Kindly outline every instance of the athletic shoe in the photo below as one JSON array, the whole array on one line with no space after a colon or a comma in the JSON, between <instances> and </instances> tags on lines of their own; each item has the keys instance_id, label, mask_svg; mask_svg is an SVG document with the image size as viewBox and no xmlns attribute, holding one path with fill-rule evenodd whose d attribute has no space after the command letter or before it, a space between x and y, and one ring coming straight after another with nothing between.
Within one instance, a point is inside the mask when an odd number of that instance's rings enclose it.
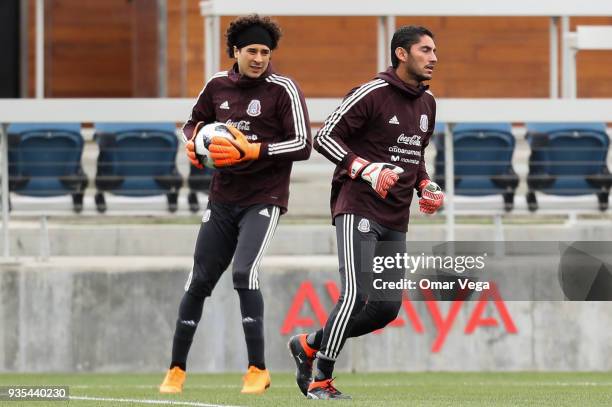
<instances>
[{"instance_id":1,"label":"athletic shoe","mask_svg":"<svg viewBox=\"0 0 612 407\"><path fill-rule=\"evenodd\" d=\"M306 396L312 379L313 362L316 355L316 350L312 348L306 342L307 334L302 334L291 337L288 343L288 348L296 363L296 382L302 393Z\"/></svg>"},{"instance_id":2,"label":"athletic shoe","mask_svg":"<svg viewBox=\"0 0 612 407\"><path fill-rule=\"evenodd\" d=\"M347 395L342 393L332 385L334 378L321 381L313 381L309 386L307 394L307 399L351 399L351 397Z\"/></svg>"},{"instance_id":3,"label":"athletic shoe","mask_svg":"<svg viewBox=\"0 0 612 407\"><path fill-rule=\"evenodd\" d=\"M261 370L254 366L250 366L246 374L244 375L243 380L244 383L242 388L241 393L246 394L260 394L264 393L266 389L270 387L271 383L270 375L268 369Z\"/></svg>"},{"instance_id":4,"label":"athletic shoe","mask_svg":"<svg viewBox=\"0 0 612 407\"><path fill-rule=\"evenodd\" d=\"M169 369L162 383L159 388L160 393L167 394L181 393L183 389L183 385L186 379L186 372L177 366L173 368Z\"/></svg>"}]
</instances>

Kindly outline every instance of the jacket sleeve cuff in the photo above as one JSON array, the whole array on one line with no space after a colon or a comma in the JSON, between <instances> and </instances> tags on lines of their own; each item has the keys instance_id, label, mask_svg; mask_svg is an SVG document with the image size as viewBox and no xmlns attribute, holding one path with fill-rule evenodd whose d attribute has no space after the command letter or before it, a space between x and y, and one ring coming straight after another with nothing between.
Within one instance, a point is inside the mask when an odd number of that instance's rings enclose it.
<instances>
[{"instance_id":1,"label":"jacket sleeve cuff","mask_svg":"<svg viewBox=\"0 0 612 407\"><path fill-rule=\"evenodd\" d=\"M269 143L265 142L261 142L260 145L260 150L259 159L264 159L269 157Z\"/></svg>"},{"instance_id":2,"label":"jacket sleeve cuff","mask_svg":"<svg viewBox=\"0 0 612 407\"><path fill-rule=\"evenodd\" d=\"M339 164L339 165L344 169L350 174L351 169L351 165L355 159L360 157L358 155L352 152L348 152Z\"/></svg>"},{"instance_id":3,"label":"jacket sleeve cuff","mask_svg":"<svg viewBox=\"0 0 612 407\"><path fill-rule=\"evenodd\" d=\"M416 187L417 195L420 199L421 197L422 185L424 181L431 181L431 179L427 176L426 176L417 180L417 182L415 186Z\"/></svg>"}]
</instances>

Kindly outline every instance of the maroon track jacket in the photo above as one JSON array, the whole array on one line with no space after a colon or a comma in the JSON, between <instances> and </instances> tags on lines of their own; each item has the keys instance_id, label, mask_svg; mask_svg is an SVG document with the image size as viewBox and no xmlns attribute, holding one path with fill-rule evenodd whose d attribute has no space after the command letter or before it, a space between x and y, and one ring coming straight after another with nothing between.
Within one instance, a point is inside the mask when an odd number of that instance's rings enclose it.
<instances>
[{"instance_id":1,"label":"maroon track jacket","mask_svg":"<svg viewBox=\"0 0 612 407\"><path fill-rule=\"evenodd\" d=\"M393 230L407 231L413 190L422 179L430 179L425 169L424 152L435 127L436 104L434 99L425 86L414 88L401 81L391 66L387 71L379 73L375 79L352 90L344 99L342 103L326 120L314 139L314 148L337 165L332 182L331 201L332 216L347 213L363 216ZM352 161L358 156L372 162L387 162L401 167L405 171L399 177L399 181L389 192L386 199L382 199L361 177L352 181L347 172Z\"/></svg>"},{"instance_id":2,"label":"maroon track jacket","mask_svg":"<svg viewBox=\"0 0 612 407\"><path fill-rule=\"evenodd\" d=\"M261 159L234 166L215 170L211 184L209 199L214 202L233 204L243 206L265 203L280 206L283 213L287 211L290 175L293 161L309 159L312 144L311 139L309 118L303 94L294 81L274 73L271 64L263 75L256 79L252 79L239 75L236 63L231 70L217 73L208 82L199 95L190 117L183 127L183 132L186 140L192 139L194 126L201 120L205 123L220 122L233 125L244 133L250 142L261 142Z\"/></svg>"}]
</instances>

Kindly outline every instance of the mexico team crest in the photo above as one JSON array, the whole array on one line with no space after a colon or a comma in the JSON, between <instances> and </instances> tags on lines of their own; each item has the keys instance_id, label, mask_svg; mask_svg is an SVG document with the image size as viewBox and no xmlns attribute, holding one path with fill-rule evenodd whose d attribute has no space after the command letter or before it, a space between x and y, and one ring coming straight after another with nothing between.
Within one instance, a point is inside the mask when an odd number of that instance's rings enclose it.
<instances>
[{"instance_id":1,"label":"mexico team crest","mask_svg":"<svg viewBox=\"0 0 612 407\"><path fill-rule=\"evenodd\" d=\"M368 219L362 218L359 223L358 226L358 230L363 233L367 233L370 232L370 224Z\"/></svg>"},{"instance_id":2,"label":"mexico team crest","mask_svg":"<svg viewBox=\"0 0 612 407\"><path fill-rule=\"evenodd\" d=\"M423 114L420 117L420 127L421 131L426 132L428 131L428 119L427 115Z\"/></svg>"},{"instance_id":3,"label":"mexico team crest","mask_svg":"<svg viewBox=\"0 0 612 407\"><path fill-rule=\"evenodd\" d=\"M248 115L255 117L260 115L261 113L261 104L259 100L255 99L254 99L252 100L251 100L248 106L246 111Z\"/></svg>"}]
</instances>

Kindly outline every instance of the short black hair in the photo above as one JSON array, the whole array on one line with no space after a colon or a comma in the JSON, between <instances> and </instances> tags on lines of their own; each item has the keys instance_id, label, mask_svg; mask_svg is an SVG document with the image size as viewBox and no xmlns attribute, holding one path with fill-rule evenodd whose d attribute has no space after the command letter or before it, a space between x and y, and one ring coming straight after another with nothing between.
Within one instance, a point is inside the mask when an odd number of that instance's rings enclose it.
<instances>
[{"instance_id":1,"label":"short black hair","mask_svg":"<svg viewBox=\"0 0 612 407\"><path fill-rule=\"evenodd\" d=\"M279 41L282 34L280 28L277 23L267 16L262 17L257 14L251 14L246 16L240 17L231 22L226 31L226 37L227 53L230 58L234 57L233 47L237 40L237 36L246 29L255 25L258 25L265 29L269 33L272 40L272 45L270 49L273 50L277 47Z\"/></svg>"},{"instance_id":2,"label":"short black hair","mask_svg":"<svg viewBox=\"0 0 612 407\"><path fill-rule=\"evenodd\" d=\"M391 59L393 68L397 68L399 64L399 60L395 54L395 48L401 47L409 51L411 46L419 42L421 37L427 35L433 39L434 37L431 31L424 27L411 25L407 26L404 26L397 29L392 38L391 43Z\"/></svg>"}]
</instances>

